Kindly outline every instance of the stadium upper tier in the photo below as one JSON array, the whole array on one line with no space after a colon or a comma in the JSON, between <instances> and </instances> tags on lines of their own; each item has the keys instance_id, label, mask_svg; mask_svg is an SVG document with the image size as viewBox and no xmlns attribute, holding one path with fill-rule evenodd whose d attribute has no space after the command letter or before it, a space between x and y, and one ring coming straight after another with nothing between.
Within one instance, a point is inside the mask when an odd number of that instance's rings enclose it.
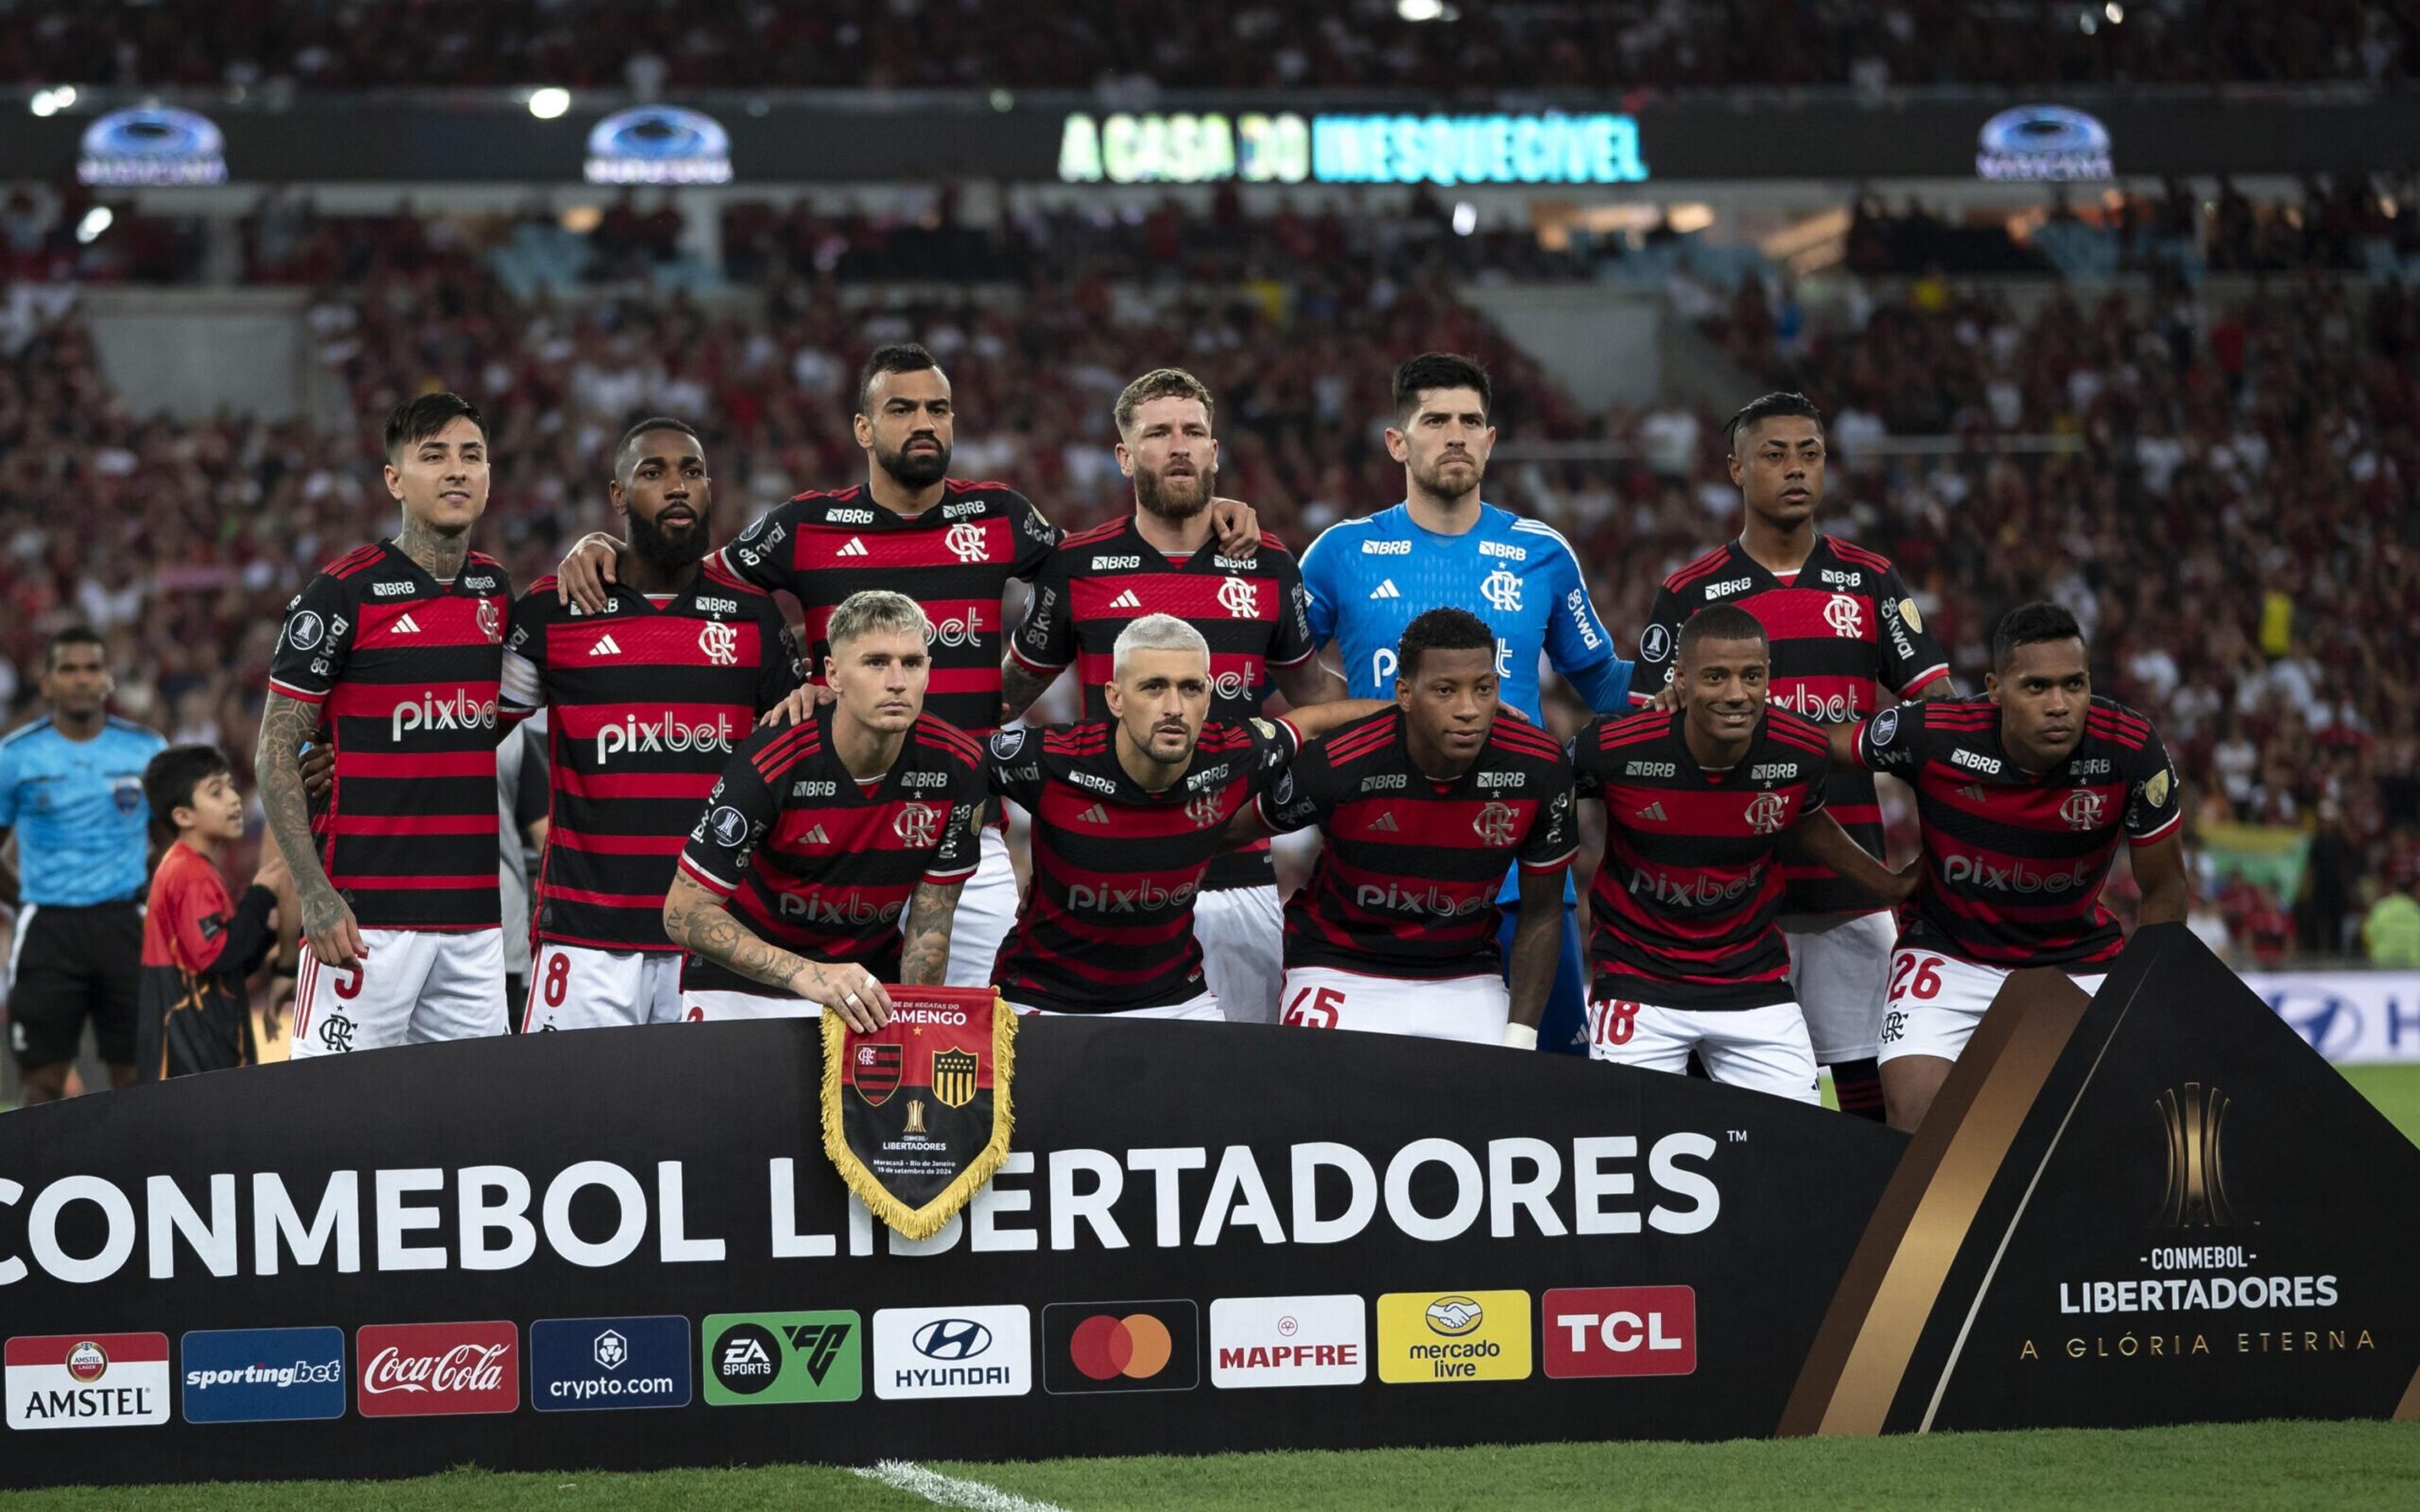
<instances>
[{"instance_id":1,"label":"stadium upper tier","mask_svg":"<svg viewBox=\"0 0 2420 1512\"><path fill-rule=\"evenodd\" d=\"M326 90L537 84L637 92L713 89L1085 88L1118 84L1180 88L1420 89L1453 98L1485 90L1559 88L1660 90L1745 86L2040 85L2126 83L2407 82L2420 61L2420 5L2353 0L2154 0L1978 5L1957 0L1581 0L1542 5L1434 4L1432 0L1250 0L1233 7L1140 8L1109 0L826 0L814 5L667 0L94 0L79 7L19 5L0 12L0 74L30 83Z\"/></svg>"}]
</instances>

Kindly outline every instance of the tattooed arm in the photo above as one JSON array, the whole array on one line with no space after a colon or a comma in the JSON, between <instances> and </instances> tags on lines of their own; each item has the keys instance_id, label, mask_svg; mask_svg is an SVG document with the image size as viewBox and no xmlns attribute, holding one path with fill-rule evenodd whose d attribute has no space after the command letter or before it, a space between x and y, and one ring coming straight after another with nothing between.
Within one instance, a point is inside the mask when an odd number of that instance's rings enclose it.
<instances>
[{"instance_id":1,"label":"tattooed arm","mask_svg":"<svg viewBox=\"0 0 2420 1512\"><path fill-rule=\"evenodd\" d=\"M901 977L904 985L942 985L947 974L954 913L965 882L943 884L921 881L912 894L908 909Z\"/></svg>"},{"instance_id":2,"label":"tattooed arm","mask_svg":"<svg viewBox=\"0 0 2420 1512\"><path fill-rule=\"evenodd\" d=\"M729 913L721 898L676 871L663 908L663 923L668 937L688 950L750 979L788 991L842 1015L853 1029L867 1033L889 1021L890 998L871 973L861 966L815 962L765 941Z\"/></svg>"},{"instance_id":3,"label":"tattooed arm","mask_svg":"<svg viewBox=\"0 0 2420 1512\"><path fill-rule=\"evenodd\" d=\"M1002 700L999 715L1001 725L1010 724L1024 716L1032 704L1056 680L1057 672L1043 674L1031 670L1014 656L1004 656L1001 664Z\"/></svg>"},{"instance_id":4,"label":"tattooed arm","mask_svg":"<svg viewBox=\"0 0 2420 1512\"><path fill-rule=\"evenodd\" d=\"M271 690L264 706L256 752L256 779L267 823L287 863L297 897L301 928L316 958L324 965L357 965L363 952L363 939L353 912L328 879L313 839L299 754L302 745L310 740L322 714L319 706Z\"/></svg>"}]
</instances>

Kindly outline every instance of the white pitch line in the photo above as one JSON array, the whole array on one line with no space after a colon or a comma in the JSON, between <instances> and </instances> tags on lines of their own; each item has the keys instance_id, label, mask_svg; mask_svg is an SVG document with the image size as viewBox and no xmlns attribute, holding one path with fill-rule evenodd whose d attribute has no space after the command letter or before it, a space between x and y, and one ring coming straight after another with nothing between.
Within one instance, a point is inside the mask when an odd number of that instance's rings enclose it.
<instances>
[{"instance_id":1,"label":"white pitch line","mask_svg":"<svg viewBox=\"0 0 2420 1512\"><path fill-rule=\"evenodd\" d=\"M949 1477L909 1461L887 1460L869 1468L858 1468L852 1473L945 1507L965 1509L969 1512L1065 1512L1055 1504L1021 1497L978 1481Z\"/></svg>"}]
</instances>

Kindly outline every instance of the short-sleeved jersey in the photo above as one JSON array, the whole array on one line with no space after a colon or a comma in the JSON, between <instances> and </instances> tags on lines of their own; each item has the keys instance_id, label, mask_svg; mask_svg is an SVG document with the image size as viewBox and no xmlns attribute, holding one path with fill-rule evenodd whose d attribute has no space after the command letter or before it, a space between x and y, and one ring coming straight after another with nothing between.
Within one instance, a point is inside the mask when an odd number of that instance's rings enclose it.
<instances>
[{"instance_id":1,"label":"short-sleeved jersey","mask_svg":"<svg viewBox=\"0 0 2420 1512\"><path fill-rule=\"evenodd\" d=\"M917 885L962 883L977 868L981 816L987 796L981 745L931 715L919 717L890 772L870 786L855 779L830 743L833 709L827 704L806 722L761 730L742 743L713 789L678 860L679 872L725 901L736 918L765 940L815 961L861 964L881 980L897 981L902 949L901 921ZM683 964L683 988L788 995L784 990L748 979L691 954Z\"/></svg>"},{"instance_id":2,"label":"short-sleeved jersey","mask_svg":"<svg viewBox=\"0 0 2420 1512\"><path fill-rule=\"evenodd\" d=\"M140 785L145 767L166 744L159 733L111 715L91 739L70 740L47 715L0 740L0 829L13 828L17 836L22 898L31 903L66 907L132 898L145 885L149 811Z\"/></svg>"},{"instance_id":3,"label":"short-sleeved jersey","mask_svg":"<svg viewBox=\"0 0 2420 1512\"><path fill-rule=\"evenodd\" d=\"M1765 629L1771 649L1771 704L1826 726L1866 718L1882 707L1885 691L1902 700L1947 671L1947 663L1894 566L1885 557L1820 533L1805 564L1786 579L1762 567L1735 540L1676 571L1661 585L1641 638L1639 657L1650 690L1633 694L1640 702L1671 680L1680 628L1698 610L1721 603L1745 609ZM1786 913L1869 911L1875 904L1861 889L1785 848ZM1885 854L1881 811L1870 776L1864 772L1840 772L1833 776L1829 810L1854 841L1878 858Z\"/></svg>"},{"instance_id":4,"label":"short-sleeved jersey","mask_svg":"<svg viewBox=\"0 0 2420 1512\"><path fill-rule=\"evenodd\" d=\"M496 723L520 715L498 707L503 639L512 597L506 573L496 560L473 550L452 584L441 584L387 539L333 561L291 602L271 663L270 687L290 699L321 704L334 756L334 785L320 832L324 870L365 928L438 930L490 928L500 925Z\"/></svg>"},{"instance_id":5,"label":"short-sleeved jersey","mask_svg":"<svg viewBox=\"0 0 2420 1512\"><path fill-rule=\"evenodd\" d=\"M1211 652L1212 719L1232 724L1261 715L1271 689L1271 668L1297 665L1316 654L1308 630L1307 597L1294 557L1265 532L1251 555L1231 559L1211 547L1172 562L1143 538L1132 516L1063 539L1036 576L1025 619L1008 643L1011 654L1030 670L1047 676L1073 663L1081 685L1086 719L1108 719L1105 688L1111 677L1115 640L1131 623L1152 613L1167 613L1187 621L1203 635ZM1272 885L1273 870L1265 842L1215 858L1203 885L1210 889Z\"/></svg>"},{"instance_id":6,"label":"short-sleeved jersey","mask_svg":"<svg viewBox=\"0 0 2420 1512\"><path fill-rule=\"evenodd\" d=\"M1902 777L1916 788L1923 847L1923 885L1913 906L1902 911L1902 942L1997 967L2099 965L2115 958L2122 945L2121 929L2099 898L2120 836L2139 847L2170 835L2181 821L2180 788L2158 732L2141 715L2107 698L2094 697L2076 750L2058 766L2039 775L2020 767L2001 743L2000 710L1986 698L1925 702L1884 711L1856 730L1855 755L1864 767Z\"/></svg>"},{"instance_id":7,"label":"short-sleeved jersey","mask_svg":"<svg viewBox=\"0 0 2420 1512\"><path fill-rule=\"evenodd\" d=\"M876 503L861 485L833 493L803 493L752 523L721 553L722 562L740 578L768 591L788 590L802 605L810 680L820 680L829 644L825 632L830 616L849 594L865 590L894 590L919 601L930 621L931 672L923 711L977 735L996 728L1001 699L1000 662L1005 625L1002 597L1011 579L1032 579L1061 535L1023 496L1001 483L951 480L940 503L918 516L903 517Z\"/></svg>"},{"instance_id":8,"label":"short-sleeved jersey","mask_svg":"<svg viewBox=\"0 0 2420 1512\"><path fill-rule=\"evenodd\" d=\"M1742 760L1725 772L1709 773L1692 756L1683 733L1683 712L1649 712L1596 719L1575 737L1572 749L1576 794L1606 805L1606 847L1592 886L1590 949L1596 996L1692 1010L1755 1008L1791 1000L1789 951L1777 923L1784 892L1778 856L1782 834L1801 819L1825 808L1829 753L1823 729L1784 710L1770 709Z\"/></svg>"},{"instance_id":9,"label":"short-sleeved jersey","mask_svg":"<svg viewBox=\"0 0 2420 1512\"><path fill-rule=\"evenodd\" d=\"M1002 946L994 976L1002 995L1016 1004L1066 1012L1108 1012L1184 1003L1205 991L1202 951L1193 933L1194 902L1210 861L1225 845L1223 831L1233 816L1274 781L1300 743L1284 720L1253 719L1241 724L1204 723L1187 773L1165 792L1146 792L1125 772L1114 750L1115 725L1100 721L1000 732L990 739L988 766L992 793L1017 801L1032 812L1032 879L1016 921Z\"/></svg>"},{"instance_id":10,"label":"short-sleeved jersey","mask_svg":"<svg viewBox=\"0 0 2420 1512\"><path fill-rule=\"evenodd\" d=\"M256 1050L243 979L256 966L274 938L256 922L244 939L231 932L238 911L222 876L209 859L180 842L172 844L163 855L150 883L145 914L139 1000L144 1014L161 1024L160 1060L142 1069L148 1078L253 1063ZM265 924L266 907L256 903L250 913Z\"/></svg>"},{"instance_id":11,"label":"short-sleeved jersey","mask_svg":"<svg viewBox=\"0 0 2420 1512\"><path fill-rule=\"evenodd\" d=\"M548 708L550 828L535 891L537 939L610 950L670 951L660 915L677 856L711 789L761 712L787 697L802 678L795 644L772 596L708 562L689 588L659 607L645 595L616 585L597 614L559 602L554 579L542 579L515 604L504 664L504 703L512 709Z\"/></svg>"},{"instance_id":12,"label":"short-sleeved jersey","mask_svg":"<svg viewBox=\"0 0 2420 1512\"><path fill-rule=\"evenodd\" d=\"M1347 724L1307 745L1258 802L1263 820L1280 833L1317 825L1325 841L1314 872L1285 909L1284 959L1287 967L1321 966L1397 979L1435 980L1496 973L1499 968L1497 892L1509 862L1531 872L1561 872L1576 847L1570 764L1562 745L1536 727L1501 716L1467 769L1452 780L1437 781L1417 768L1406 742L1401 710L1389 708Z\"/></svg>"}]
</instances>

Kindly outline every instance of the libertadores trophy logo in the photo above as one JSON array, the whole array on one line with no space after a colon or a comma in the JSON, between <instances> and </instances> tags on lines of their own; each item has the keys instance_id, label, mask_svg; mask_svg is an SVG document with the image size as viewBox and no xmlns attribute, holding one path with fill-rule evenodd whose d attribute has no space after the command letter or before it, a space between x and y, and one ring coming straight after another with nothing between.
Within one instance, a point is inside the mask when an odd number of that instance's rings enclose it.
<instances>
[{"instance_id":1,"label":"libertadores trophy logo","mask_svg":"<svg viewBox=\"0 0 2420 1512\"><path fill-rule=\"evenodd\" d=\"M911 1240L933 1236L991 1178L1006 1155L1013 1119L1010 1084L1017 1017L988 988L889 987L892 1016L883 1027L869 1034L854 1033L837 1012L824 1014L823 1131L825 1149L849 1188L886 1224Z\"/></svg>"},{"instance_id":2,"label":"libertadores trophy logo","mask_svg":"<svg viewBox=\"0 0 2420 1512\"><path fill-rule=\"evenodd\" d=\"M2226 1227L2237 1221L2226 1190L2222 1149L2225 1118L2232 1102L2219 1088L2187 1081L2180 1090L2171 1087L2154 1101L2164 1131L2167 1171L2160 1218L2164 1227Z\"/></svg>"}]
</instances>

